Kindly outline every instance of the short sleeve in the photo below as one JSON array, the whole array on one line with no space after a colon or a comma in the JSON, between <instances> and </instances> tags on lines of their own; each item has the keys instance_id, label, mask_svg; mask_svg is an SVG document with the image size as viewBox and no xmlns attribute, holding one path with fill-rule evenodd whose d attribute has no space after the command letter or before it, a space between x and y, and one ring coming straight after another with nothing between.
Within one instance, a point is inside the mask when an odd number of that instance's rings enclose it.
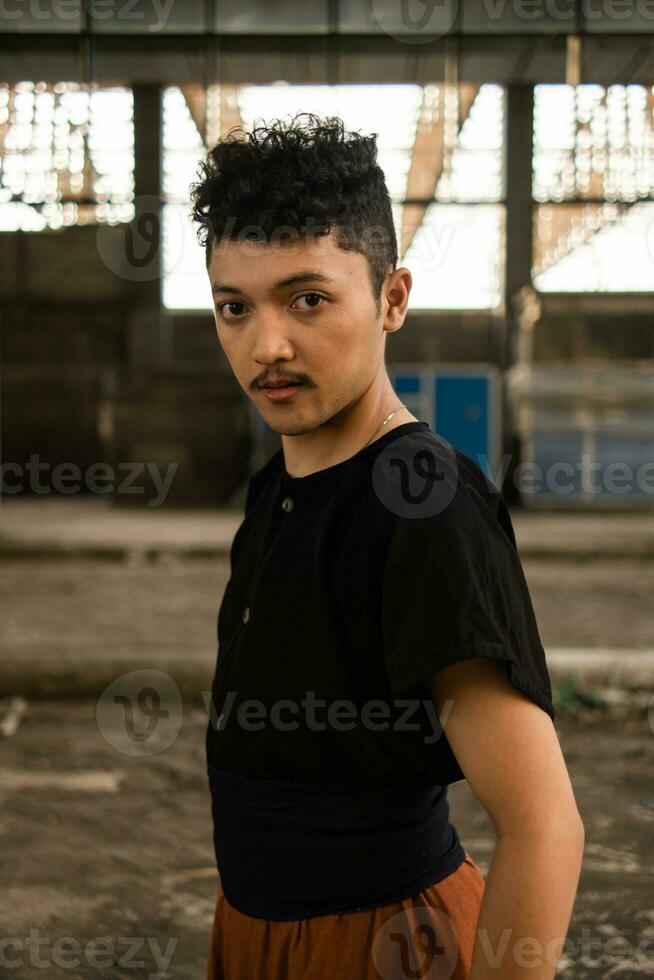
<instances>
[{"instance_id":1,"label":"short sleeve","mask_svg":"<svg viewBox=\"0 0 654 980\"><path fill-rule=\"evenodd\" d=\"M485 655L505 663L509 681L555 719L551 683L533 607L517 548L509 511L498 490L481 492L478 485L463 481L448 507L440 513L425 517L395 516L383 571L382 618L384 656L393 698L400 698L428 679L430 675L458 661Z\"/></svg>"}]
</instances>

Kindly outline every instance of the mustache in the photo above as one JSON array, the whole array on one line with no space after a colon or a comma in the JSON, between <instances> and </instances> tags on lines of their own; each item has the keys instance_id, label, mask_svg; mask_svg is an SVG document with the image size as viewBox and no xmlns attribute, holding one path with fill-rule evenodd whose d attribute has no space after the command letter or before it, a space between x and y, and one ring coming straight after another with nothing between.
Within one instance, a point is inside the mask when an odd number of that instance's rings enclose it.
<instances>
[{"instance_id":1,"label":"mustache","mask_svg":"<svg viewBox=\"0 0 654 980\"><path fill-rule=\"evenodd\" d=\"M278 385L283 382L289 385L296 384L310 384L309 379L302 377L295 377L285 374L283 375L267 377L262 380L254 381L251 387L262 388L271 385Z\"/></svg>"}]
</instances>

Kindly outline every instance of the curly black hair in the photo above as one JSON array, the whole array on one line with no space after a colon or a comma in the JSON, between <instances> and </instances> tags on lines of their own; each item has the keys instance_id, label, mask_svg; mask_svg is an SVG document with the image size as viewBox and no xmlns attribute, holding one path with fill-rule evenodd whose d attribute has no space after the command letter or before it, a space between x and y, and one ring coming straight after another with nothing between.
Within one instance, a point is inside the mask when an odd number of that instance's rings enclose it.
<instances>
[{"instance_id":1,"label":"curly black hair","mask_svg":"<svg viewBox=\"0 0 654 980\"><path fill-rule=\"evenodd\" d=\"M312 113L298 112L288 124L277 118L267 125L255 125L250 132L236 126L212 148L197 170L198 181L191 185L192 219L199 223L198 237L206 252L206 265L210 262L214 242L224 240L282 240L292 231L294 237L335 233L336 244L344 250L362 253L368 259L372 290L379 312L383 282L387 274L397 266L398 251L390 198L382 169L377 162L376 134L367 135L346 131L343 121L335 116L322 118Z\"/></svg>"}]
</instances>

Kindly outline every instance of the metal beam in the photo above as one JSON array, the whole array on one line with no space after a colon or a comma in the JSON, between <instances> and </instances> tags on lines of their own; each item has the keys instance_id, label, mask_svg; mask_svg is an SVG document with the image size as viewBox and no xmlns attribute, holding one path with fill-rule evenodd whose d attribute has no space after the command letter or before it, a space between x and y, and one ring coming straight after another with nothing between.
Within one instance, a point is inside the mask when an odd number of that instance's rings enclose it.
<instances>
[{"instance_id":1,"label":"metal beam","mask_svg":"<svg viewBox=\"0 0 654 980\"><path fill-rule=\"evenodd\" d=\"M201 138L206 144L207 122L207 90L204 85L196 84L182 85L181 90L191 116L195 124Z\"/></svg>"},{"instance_id":2,"label":"metal beam","mask_svg":"<svg viewBox=\"0 0 654 980\"><path fill-rule=\"evenodd\" d=\"M340 83L399 83L438 84L445 76L445 62L451 35L420 45L403 43L391 37L342 35L271 37L195 35L91 35L87 38L73 35L0 34L3 81L13 83L29 79L57 82L65 79L85 82L89 64L93 81L103 85L129 85L140 82L174 85L223 83L238 84L265 84L282 79L295 84L333 84L336 69ZM498 35L493 36L459 35L457 44L459 82L509 84L565 83L566 76L566 36L562 34L540 35ZM584 35L580 67L582 80L603 85L637 83L651 86L654 75L654 43L644 42L642 34L624 35Z\"/></svg>"},{"instance_id":3,"label":"metal beam","mask_svg":"<svg viewBox=\"0 0 654 980\"><path fill-rule=\"evenodd\" d=\"M651 195L630 202L610 200L609 202L603 194L602 176L594 168L591 173L590 192L588 197L571 199L551 204L553 232L551 237L552 242L546 250L540 247L540 243L536 241L534 252L534 275L539 275L569 255L582 244L586 243L608 226L616 224L624 219L629 210L637 204L653 199ZM650 85L646 93L645 126L652 132L654 112L654 93ZM585 208L595 208L598 219L592 226L584 222L584 212ZM601 207L606 204L611 204L615 210L609 214L605 214ZM580 129L590 129L590 120L579 124ZM606 104L606 91L601 99ZM542 206L546 206L549 202L543 202Z\"/></svg>"},{"instance_id":4,"label":"metal beam","mask_svg":"<svg viewBox=\"0 0 654 980\"><path fill-rule=\"evenodd\" d=\"M434 196L438 180L442 172L444 159L444 89L441 85L439 92L439 103L435 106L431 104L431 95L426 89L423 93L423 101L420 111L406 189L406 200L403 208L400 250L400 257L406 254L430 204L434 202ZM480 86L464 83L458 87L459 133L468 116Z\"/></svg>"},{"instance_id":5,"label":"metal beam","mask_svg":"<svg viewBox=\"0 0 654 980\"><path fill-rule=\"evenodd\" d=\"M507 86L506 98L504 158L505 202L504 271L504 333L498 346L497 361L500 371L504 372L516 361L519 328L517 311L513 299L531 286L533 222L532 175L532 151L534 108L534 91L531 85L514 85ZM507 385L503 384L501 389L502 407L502 454L507 454L510 462L503 488L509 502L514 502L517 495L512 477L517 463L516 427Z\"/></svg>"}]
</instances>

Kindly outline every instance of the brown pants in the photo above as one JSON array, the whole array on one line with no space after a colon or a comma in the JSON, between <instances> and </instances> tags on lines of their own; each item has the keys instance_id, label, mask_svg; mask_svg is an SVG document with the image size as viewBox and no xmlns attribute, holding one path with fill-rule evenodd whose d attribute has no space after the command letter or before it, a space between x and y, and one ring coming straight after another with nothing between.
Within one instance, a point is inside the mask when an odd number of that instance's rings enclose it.
<instances>
[{"instance_id":1,"label":"brown pants","mask_svg":"<svg viewBox=\"0 0 654 980\"><path fill-rule=\"evenodd\" d=\"M463 864L452 874L413 897L387 906L342 914L330 914L292 921L272 921L250 917L241 913L229 904L218 886L206 980L378 980L468 980L479 910L486 882L473 859L467 852Z\"/></svg>"}]
</instances>

